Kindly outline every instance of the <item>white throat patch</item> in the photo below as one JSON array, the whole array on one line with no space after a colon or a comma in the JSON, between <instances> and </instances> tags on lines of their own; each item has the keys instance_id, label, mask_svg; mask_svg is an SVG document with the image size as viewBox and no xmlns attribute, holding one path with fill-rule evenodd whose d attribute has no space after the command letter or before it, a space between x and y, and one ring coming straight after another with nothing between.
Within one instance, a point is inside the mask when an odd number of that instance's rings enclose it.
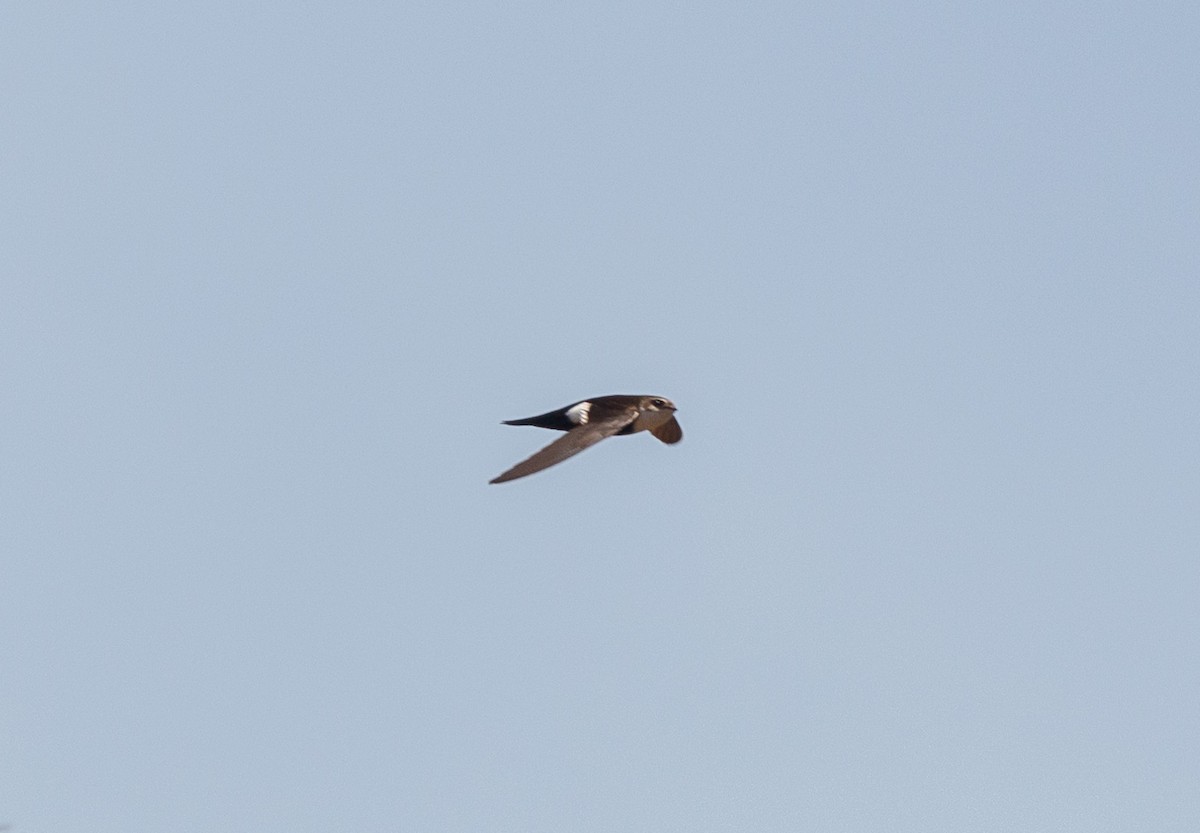
<instances>
[{"instance_id":1,"label":"white throat patch","mask_svg":"<svg viewBox=\"0 0 1200 833\"><path fill-rule=\"evenodd\" d=\"M584 401L570 408L565 413L566 417L573 423L577 425L588 423L591 406L591 402Z\"/></svg>"}]
</instances>

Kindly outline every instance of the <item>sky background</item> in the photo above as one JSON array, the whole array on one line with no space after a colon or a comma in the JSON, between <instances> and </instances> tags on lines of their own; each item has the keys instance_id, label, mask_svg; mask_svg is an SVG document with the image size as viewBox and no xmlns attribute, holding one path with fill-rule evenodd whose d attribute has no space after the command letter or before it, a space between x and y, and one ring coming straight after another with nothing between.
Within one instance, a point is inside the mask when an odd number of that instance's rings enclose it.
<instances>
[{"instance_id":1,"label":"sky background","mask_svg":"<svg viewBox=\"0 0 1200 833\"><path fill-rule=\"evenodd\" d=\"M969 3L127 2L6 4L0 15L0 277L0 820L15 832L578 831L1188 831L1200 829L1200 14L1195 2ZM486 482L554 437L498 423L608 393L659 393L677 402L685 441L669 448L644 435L614 439L535 477L492 487Z\"/></svg>"}]
</instances>

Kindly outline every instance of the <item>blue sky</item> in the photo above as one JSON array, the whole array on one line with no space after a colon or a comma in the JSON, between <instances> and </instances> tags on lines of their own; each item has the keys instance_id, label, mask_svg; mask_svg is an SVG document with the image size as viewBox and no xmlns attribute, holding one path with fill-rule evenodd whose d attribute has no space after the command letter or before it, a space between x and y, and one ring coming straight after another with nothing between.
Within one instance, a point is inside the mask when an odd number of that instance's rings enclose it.
<instances>
[{"instance_id":1,"label":"blue sky","mask_svg":"<svg viewBox=\"0 0 1200 833\"><path fill-rule=\"evenodd\" d=\"M61 3L7 7L0 26L2 223L0 549L0 820L19 832L251 831L1192 831L1200 827L1200 566L1200 235L1199 13L1193 4L681 4ZM552 438L498 423L605 393L657 393L676 401L686 440L669 448L644 435L611 440L556 469L498 487L486 481Z\"/></svg>"}]
</instances>

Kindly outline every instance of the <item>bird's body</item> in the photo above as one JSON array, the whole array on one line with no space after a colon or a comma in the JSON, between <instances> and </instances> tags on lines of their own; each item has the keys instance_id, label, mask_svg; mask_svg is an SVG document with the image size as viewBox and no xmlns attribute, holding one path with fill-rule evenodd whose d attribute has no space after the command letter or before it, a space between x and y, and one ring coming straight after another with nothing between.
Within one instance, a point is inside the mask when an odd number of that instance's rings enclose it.
<instances>
[{"instance_id":1,"label":"bird's body","mask_svg":"<svg viewBox=\"0 0 1200 833\"><path fill-rule=\"evenodd\" d=\"M649 431L664 443L673 444L682 440L682 430L674 416L676 408L670 400L656 396L610 395L580 401L556 410L528 418L505 421L509 425L528 425L567 432L564 436L492 480L491 483L499 483L533 474L568 458L610 436Z\"/></svg>"}]
</instances>

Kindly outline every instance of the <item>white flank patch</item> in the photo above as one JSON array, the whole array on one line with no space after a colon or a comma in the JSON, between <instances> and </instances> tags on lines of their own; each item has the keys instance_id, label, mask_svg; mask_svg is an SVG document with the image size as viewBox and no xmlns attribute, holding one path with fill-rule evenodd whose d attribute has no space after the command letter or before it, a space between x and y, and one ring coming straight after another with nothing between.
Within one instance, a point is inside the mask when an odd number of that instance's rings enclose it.
<instances>
[{"instance_id":1,"label":"white flank patch","mask_svg":"<svg viewBox=\"0 0 1200 833\"><path fill-rule=\"evenodd\" d=\"M586 401L573 406L566 411L566 415L569 420L577 425L585 424L588 422L591 403Z\"/></svg>"}]
</instances>

